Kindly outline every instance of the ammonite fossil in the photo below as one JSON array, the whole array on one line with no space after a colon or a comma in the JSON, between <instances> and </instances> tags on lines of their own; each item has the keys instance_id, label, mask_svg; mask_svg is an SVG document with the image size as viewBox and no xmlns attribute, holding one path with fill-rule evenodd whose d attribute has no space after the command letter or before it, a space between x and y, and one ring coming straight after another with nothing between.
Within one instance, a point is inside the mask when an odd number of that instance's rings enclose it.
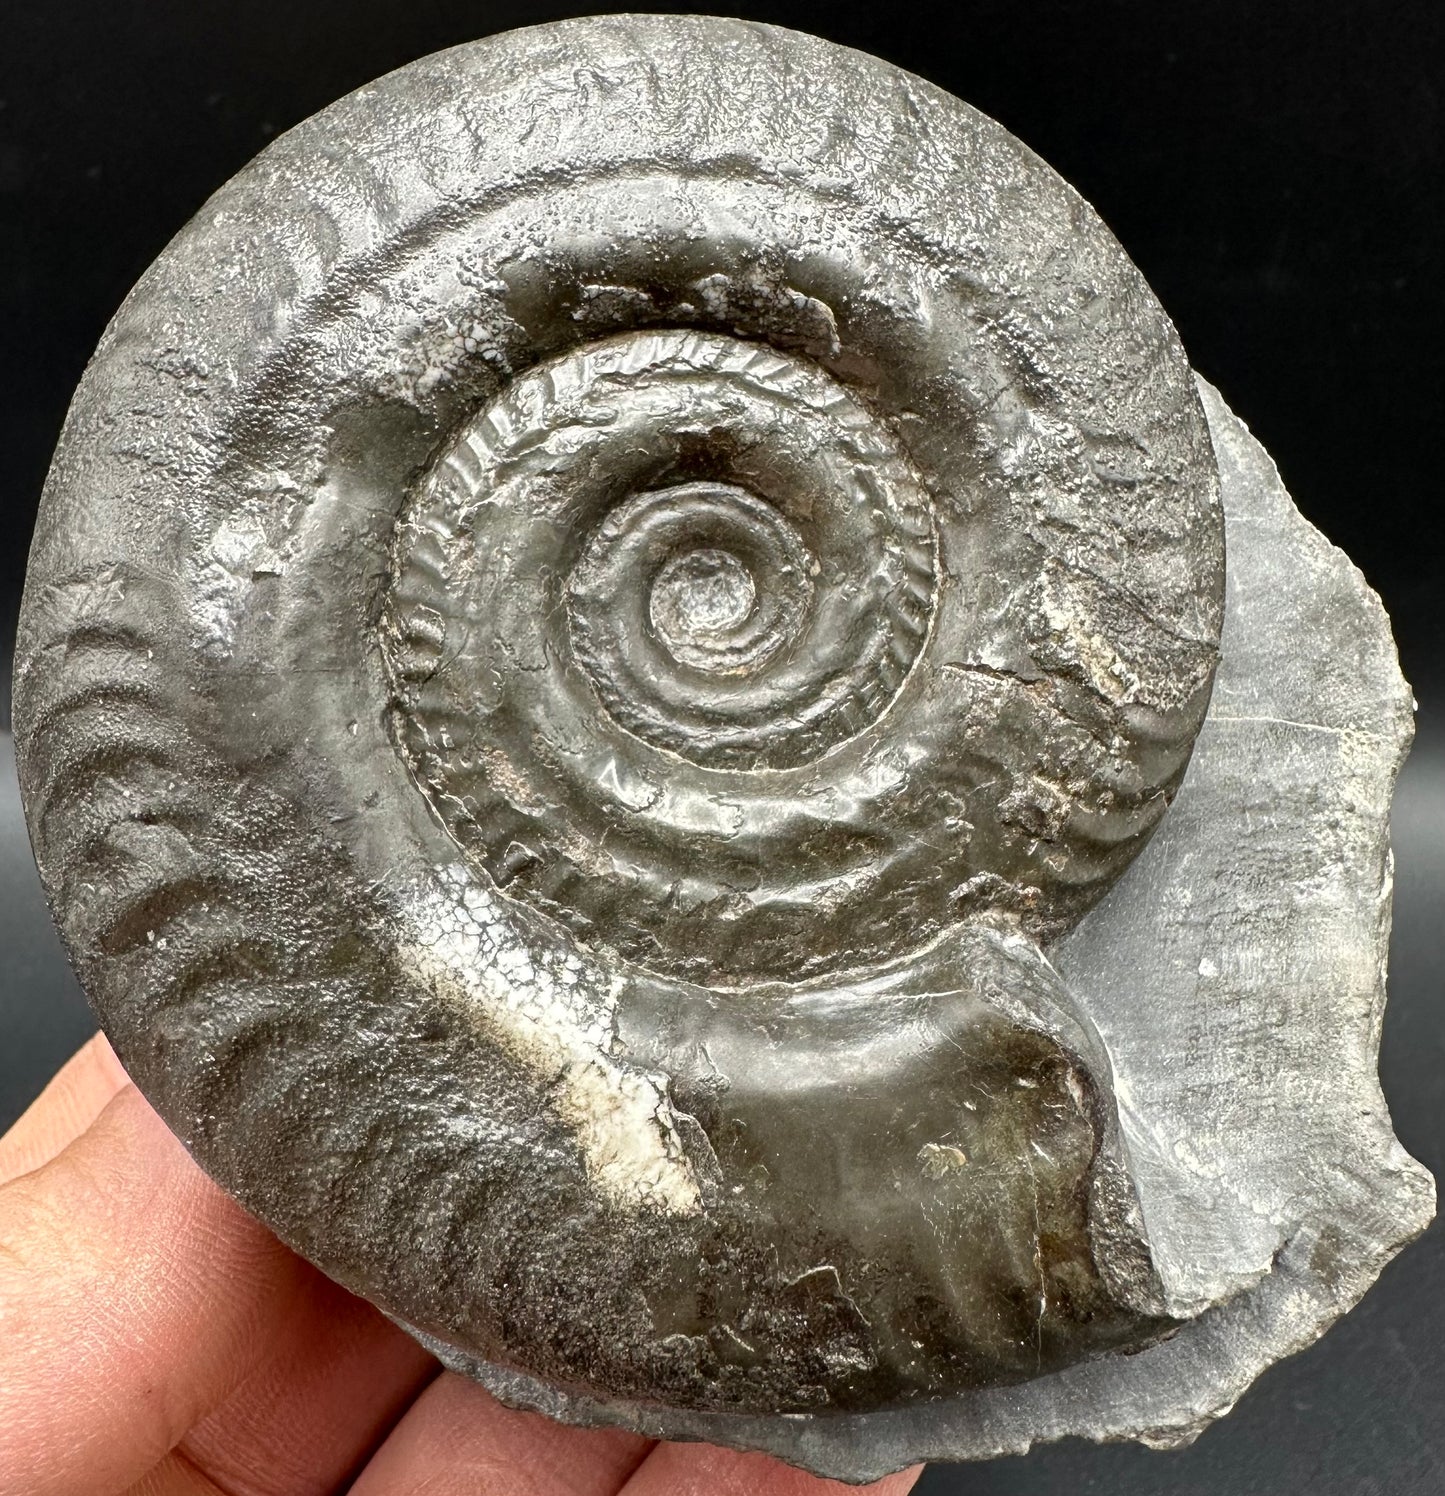
<instances>
[{"instance_id":1,"label":"ammonite fossil","mask_svg":"<svg viewBox=\"0 0 1445 1496\"><path fill-rule=\"evenodd\" d=\"M998 124L893 66L790 32L716 19L610 17L523 30L422 60L351 96L283 137L213 198L133 291L87 372L54 463L31 565L17 677L17 739L37 859L83 982L128 1067L201 1164L289 1243L513 1403L675 1435L771 1448L817 1470L863 1478L923 1455L977 1455L1069 1430L1182 1438L1352 1300L1427 1209L1428 1185L1391 1138L1372 1075L1373 1031L1340 1038L1309 1156L1277 1138L1329 1028L1374 1005L1387 791L1409 719L1374 602L1292 513L1239 426L1194 377L1164 312L1091 208ZM1290 809L1290 725L1383 745L1340 768L1340 804ZM1348 700L1320 690L1315 661L1342 627L1370 659ZM1306 994L1269 985L1310 949L1336 965ZM1322 1232L1335 1255L1271 1295ZM1363 1190L1390 1230L1339 1224Z\"/></svg>"}]
</instances>

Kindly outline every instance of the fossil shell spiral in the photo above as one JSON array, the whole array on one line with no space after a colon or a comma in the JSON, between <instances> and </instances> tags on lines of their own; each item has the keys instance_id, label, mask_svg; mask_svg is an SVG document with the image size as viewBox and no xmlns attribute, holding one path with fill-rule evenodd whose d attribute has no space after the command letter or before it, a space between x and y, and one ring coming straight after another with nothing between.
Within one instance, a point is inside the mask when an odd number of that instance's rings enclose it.
<instances>
[{"instance_id":1,"label":"fossil shell spiral","mask_svg":"<svg viewBox=\"0 0 1445 1496\"><path fill-rule=\"evenodd\" d=\"M84 379L52 470L26 601L15 709L36 855L83 981L129 1068L203 1165L295 1247L485 1381L498 1366L596 1401L730 1415L863 1413L1040 1372L1168 1333L1115 1119L1107 1054L1044 954L1113 885L1169 807L1209 702L1223 607L1223 536L1215 461L1194 381L1167 317L1092 209L1001 127L911 75L811 38L739 22L646 16L540 26L426 58L350 96L282 138L213 198L131 293Z\"/></svg>"}]
</instances>

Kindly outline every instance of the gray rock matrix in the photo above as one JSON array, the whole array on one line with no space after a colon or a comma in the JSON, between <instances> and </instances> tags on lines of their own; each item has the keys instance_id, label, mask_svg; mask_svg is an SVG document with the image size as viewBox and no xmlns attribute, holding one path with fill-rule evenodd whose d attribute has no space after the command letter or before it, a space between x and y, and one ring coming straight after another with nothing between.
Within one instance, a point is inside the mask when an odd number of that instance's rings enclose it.
<instances>
[{"instance_id":1,"label":"gray rock matrix","mask_svg":"<svg viewBox=\"0 0 1445 1496\"><path fill-rule=\"evenodd\" d=\"M1265 1366L1318 1337L1433 1214L1433 1182L1394 1139L1375 1073L1389 921L1388 805L1412 713L1383 610L1356 570L1299 516L1260 446L1189 366L1164 312L1094 212L1023 145L970 107L879 61L780 29L709 18L605 17L515 31L411 64L298 126L216 194L135 288L104 337L73 404L42 502L22 615L14 697L20 778L41 876L84 987L132 1075L203 1166L284 1240L507 1401L565 1418L767 1450L815 1472L863 1482L919 1459L977 1459L1067 1434L1184 1443L1226 1410Z\"/></svg>"}]
</instances>

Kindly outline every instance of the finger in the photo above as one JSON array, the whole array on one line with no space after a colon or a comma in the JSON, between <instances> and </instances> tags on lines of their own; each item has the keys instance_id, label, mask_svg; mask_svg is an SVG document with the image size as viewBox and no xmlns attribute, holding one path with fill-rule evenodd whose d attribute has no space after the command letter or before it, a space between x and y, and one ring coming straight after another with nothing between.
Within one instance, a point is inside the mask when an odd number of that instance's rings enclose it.
<instances>
[{"instance_id":1,"label":"finger","mask_svg":"<svg viewBox=\"0 0 1445 1496\"><path fill-rule=\"evenodd\" d=\"M114 1094L129 1081L104 1035L97 1033L71 1057L22 1116L0 1139L0 1184L45 1164L89 1127Z\"/></svg>"},{"instance_id":2,"label":"finger","mask_svg":"<svg viewBox=\"0 0 1445 1496\"><path fill-rule=\"evenodd\" d=\"M265 1346L283 1332L310 1287L310 1270L206 1179L132 1086L115 1094L93 1126L46 1165L0 1188L0 1336L6 1366L0 1380L0 1469L5 1471L7 1496L101 1496L121 1490L163 1457L199 1420L223 1402L261 1361Z\"/></svg>"},{"instance_id":3,"label":"finger","mask_svg":"<svg viewBox=\"0 0 1445 1496\"><path fill-rule=\"evenodd\" d=\"M757 1453L744 1453L707 1445L668 1443L657 1445L622 1489L621 1496L902 1496L913 1488L924 1467L916 1466L863 1487L824 1480Z\"/></svg>"},{"instance_id":4,"label":"finger","mask_svg":"<svg viewBox=\"0 0 1445 1496\"><path fill-rule=\"evenodd\" d=\"M617 1431L566 1427L538 1415L508 1409L477 1385L451 1373L444 1373L421 1395L352 1486L350 1496L532 1496L614 1496L652 1447L642 1436Z\"/></svg>"},{"instance_id":5,"label":"finger","mask_svg":"<svg viewBox=\"0 0 1445 1496\"><path fill-rule=\"evenodd\" d=\"M214 1496L322 1496L345 1487L438 1369L436 1362L413 1340L373 1308L310 1269L308 1292L256 1368L226 1401L189 1431L172 1453L137 1483L129 1496Z\"/></svg>"}]
</instances>

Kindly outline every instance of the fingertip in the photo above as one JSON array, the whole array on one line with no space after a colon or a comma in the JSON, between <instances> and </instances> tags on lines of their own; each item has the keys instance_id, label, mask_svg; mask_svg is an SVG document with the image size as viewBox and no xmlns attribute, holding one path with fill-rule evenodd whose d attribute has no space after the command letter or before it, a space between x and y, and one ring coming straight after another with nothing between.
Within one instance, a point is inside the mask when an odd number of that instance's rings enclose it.
<instances>
[{"instance_id":1,"label":"fingertip","mask_svg":"<svg viewBox=\"0 0 1445 1496\"><path fill-rule=\"evenodd\" d=\"M520 1489L569 1496L615 1496L652 1447L645 1437L613 1429L571 1427L539 1415L508 1408L475 1383L450 1372L442 1372L418 1398L351 1487L351 1496L513 1496Z\"/></svg>"},{"instance_id":2,"label":"fingertip","mask_svg":"<svg viewBox=\"0 0 1445 1496\"><path fill-rule=\"evenodd\" d=\"M131 1083L129 1076L104 1031L98 1031L77 1054L88 1054L89 1060L101 1074L102 1082L115 1090Z\"/></svg>"},{"instance_id":3,"label":"fingertip","mask_svg":"<svg viewBox=\"0 0 1445 1496\"><path fill-rule=\"evenodd\" d=\"M96 1033L65 1063L27 1110L0 1139L0 1184L42 1167L90 1127L113 1096L131 1082L105 1035Z\"/></svg>"},{"instance_id":4,"label":"fingertip","mask_svg":"<svg viewBox=\"0 0 1445 1496\"><path fill-rule=\"evenodd\" d=\"M918 1464L868 1485L858 1486L818 1477L765 1454L702 1444L659 1443L622 1490L621 1496L758 1496L766 1491L767 1496L905 1496L919 1479L924 1467Z\"/></svg>"},{"instance_id":5,"label":"fingertip","mask_svg":"<svg viewBox=\"0 0 1445 1496\"><path fill-rule=\"evenodd\" d=\"M122 1488L159 1459L246 1376L306 1288L306 1267L205 1177L139 1093L126 1085L111 1097L91 1126L42 1166L0 1187L0 1321L5 1325L6 1375L0 1378L0 1465L27 1496Z\"/></svg>"}]
</instances>

